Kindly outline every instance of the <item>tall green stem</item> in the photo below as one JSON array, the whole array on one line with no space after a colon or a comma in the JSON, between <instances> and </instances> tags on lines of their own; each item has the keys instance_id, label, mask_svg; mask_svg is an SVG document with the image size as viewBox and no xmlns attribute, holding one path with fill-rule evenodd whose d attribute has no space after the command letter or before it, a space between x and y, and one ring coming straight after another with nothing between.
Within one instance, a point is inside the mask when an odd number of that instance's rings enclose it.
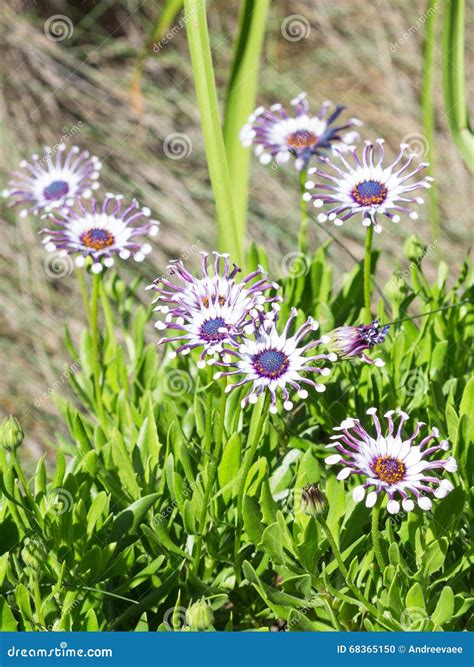
<instances>
[{"instance_id":1,"label":"tall green stem","mask_svg":"<svg viewBox=\"0 0 474 667\"><path fill-rule=\"evenodd\" d=\"M234 42L234 51L226 98L224 122L224 140L232 186L236 220L241 238L245 238L247 221L248 177L251 152L240 143L239 132L256 106L256 93L261 54L270 0L242 0L240 7L238 32Z\"/></svg>"},{"instance_id":2,"label":"tall green stem","mask_svg":"<svg viewBox=\"0 0 474 667\"><path fill-rule=\"evenodd\" d=\"M372 541L376 559L381 572L382 574L386 566L386 564L381 548L379 528L379 522L380 506L378 501L372 510L371 530L372 536Z\"/></svg>"},{"instance_id":3,"label":"tall green stem","mask_svg":"<svg viewBox=\"0 0 474 667\"><path fill-rule=\"evenodd\" d=\"M81 295L83 302L84 308L88 322L90 323L91 319L90 306L89 297L86 285L85 276L85 268L76 268L76 274L80 289Z\"/></svg>"},{"instance_id":4,"label":"tall green stem","mask_svg":"<svg viewBox=\"0 0 474 667\"><path fill-rule=\"evenodd\" d=\"M202 0L185 0L185 20L195 87L210 177L216 205L218 228L218 246L221 251L229 252L237 264L243 266L244 259L243 250L243 242L237 225L234 208L233 195L219 114L218 102L206 16L206 3Z\"/></svg>"},{"instance_id":5,"label":"tall green stem","mask_svg":"<svg viewBox=\"0 0 474 667\"><path fill-rule=\"evenodd\" d=\"M91 305L91 319L92 341L92 359L94 386L95 396L99 420L104 430L107 424L104 409L102 397L102 391L100 378L101 374L101 366L100 339L98 321L98 307L102 276L101 274L93 274L93 281Z\"/></svg>"},{"instance_id":6,"label":"tall green stem","mask_svg":"<svg viewBox=\"0 0 474 667\"><path fill-rule=\"evenodd\" d=\"M470 128L465 93L464 42L465 0L444 0L442 47L442 62L443 86L446 114L454 141L469 170L474 171L474 137Z\"/></svg>"},{"instance_id":7,"label":"tall green stem","mask_svg":"<svg viewBox=\"0 0 474 667\"><path fill-rule=\"evenodd\" d=\"M364 304L365 308L364 319L366 324L370 324L371 320L371 276L372 254L372 248L374 229L374 224L371 224L367 229L365 245L364 268Z\"/></svg>"},{"instance_id":8,"label":"tall green stem","mask_svg":"<svg viewBox=\"0 0 474 667\"><path fill-rule=\"evenodd\" d=\"M308 218L307 202L302 198L306 191L305 185L307 178L307 170L303 168L300 172L300 203L301 219L298 240L298 244L299 250L302 254L306 255L308 251L307 242Z\"/></svg>"},{"instance_id":9,"label":"tall green stem","mask_svg":"<svg viewBox=\"0 0 474 667\"><path fill-rule=\"evenodd\" d=\"M348 571L343 561L340 551L324 517L321 514L316 516L325 534L346 584L355 596L362 604L379 622L390 630L397 629L390 625L386 619L381 619L378 611L365 597L355 585L351 582Z\"/></svg>"},{"instance_id":10,"label":"tall green stem","mask_svg":"<svg viewBox=\"0 0 474 667\"><path fill-rule=\"evenodd\" d=\"M434 178L435 144L435 136L434 132L435 124L434 79L434 60L436 43L436 27L437 9L439 0L429 0L426 19L423 74L422 95L422 115L424 135L427 143L426 157L429 164L427 169L430 176ZM432 226L434 240L438 243L438 258L439 254L440 231L439 222L437 185L434 179L428 192L428 205L429 215Z\"/></svg>"},{"instance_id":11,"label":"tall green stem","mask_svg":"<svg viewBox=\"0 0 474 667\"><path fill-rule=\"evenodd\" d=\"M199 528L199 532L196 542L196 547L193 564L194 574L198 573L201 558L203 538L205 533L206 528L209 502L216 477L223 443L226 396L225 390L227 381L223 380L221 387L221 398L218 418L219 418L215 447L212 456L208 472L208 477L206 482L202 507L198 522ZM212 431L212 418L208 423L206 430ZM208 393L212 395L209 388ZM209 367L212 372L212 366Z\"/></svg>"}]
</instances>

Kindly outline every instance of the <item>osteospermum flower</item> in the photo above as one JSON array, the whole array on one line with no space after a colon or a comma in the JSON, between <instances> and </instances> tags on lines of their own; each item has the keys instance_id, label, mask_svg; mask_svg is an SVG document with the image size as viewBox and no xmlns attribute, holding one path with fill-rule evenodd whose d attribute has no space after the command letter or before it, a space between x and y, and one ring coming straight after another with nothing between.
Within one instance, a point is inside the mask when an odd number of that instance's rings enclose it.
<instances>
[{"instance_id":1,"label":"osteospermum flower","mask_svg":"<svg viewBox=\"0 0 474 667\"><path fill-rule=\"evenodd\" d=\"M49 147L45 147L43 157L36 154L32 156L32 164L24 160L19 164L22 171L13 172L13 179L9 182L10 188L3 191L3 196L12 199L12 205L20 205L24 207L20 213L20 217L25 217L30 213L48 212L65 204L72 205L76 197L90 198L93 190L99 189L98 177L102 166L98 157L90 155L88 151L82 151L74 145L66 155L66 145L60 144L55 151Z\"/></svg>"},{"instance_id":2,"label":"osteospermum flower","mask_svg":"<svg viewBox=\"0 0 474 667\"><path fill-rule=\"evenodd\" d=\"M384 362L381 358L372 359L367 356L364 351L368 349L372 349L377 345L383 343L390 325L380 326L379 320L374 320L371 324L367 325L351 326L341 326L328 333L330 339L329 348L338 355L339 359L347 359L357 356L363 361L369 364L374 364L380 367L384 366Z\"/></svg>"},{"instance_id":3,"label":"osteospermum flower","mask_svg":"<svg viewBox=\"0 0 474 667\"><path fill-rule=\"evenodd\" d=\"M104 266L111 267L114 263L114 254L125 260L131 257L138 262L143 261L145 257L152 249L150 243L139 241L137 237L154 236L159 232L159 222L155 220L147 220L151 213L149 208L141 208L135 199L128 205L122 205L122 195L107 194L101 206L95 199L86 202L77 199L74 206L66 206L48 216L56 224L55 228L42 230L46 235L43 241L48 252L58 252L62 254L74 254L76 266L84 266L88 258L92 259L91 270L95 273L101 272Z\"/></svg>"},{"instance_id":4,"label":"osteospermum flower","mask_svg":"<svg viewBox=\"0 0 474 667\"><path fill-rule=\"evenodd\" d=\"M154 310L165 314L167 322L201 308L207 308L211 305L222 305L231 304L236 310L245 311L252 315L263 309L265 303L271 303L280 298L274 295L265 294L270 290L279 290L279 284L270 282L267 275L261 266L237 283L235 279L241 270L237 265L231 263L228 255L214 252L213 269L210 273L210 254L202 251L202 277L194 277L186 268L181 260L174 260L169 263L166 275L158 278L147 289L153 289L159 294L154 301L157 305ZM168 279L172 276L178 278L181 284L177 284Z\"/></svg>"},{"instance_id":5,"label":"osteospermum flower","mask_svg":"<svg viewBox=\"0 0 474 667\"><path fill-rule=\"evenodd\" d=\"M358 119L352 118L341 125L334 125L344 107L338 104L329 114L332 105L329 101L323 103L318 114L310 116L306 93L302 93L290 102L295 108L295 117L290 117L280 104L275 104L267 110L261 106L252 113L240 133L241 143L247 147L254 146L254 152L262 164L268 164L273 158L278 163L286 163L292 155L296 158L295 165L298 170L305 169L312 155L319 154L336 145L343 147L359 139L358 132L352 131L341 134L345 130L361 123Z\"/></svg>"},{"instance_id":6,"label":"osteospermum flower","mask_svg":"<svg viewBox=\"0 0 474 667\"><path fill-rule=\"evenodd\" d=\"M319 327L318 323L309 317L293 336L289 336L289 331L298 311L293 308L282 333L278 333L276 325L277 319L276 311L270 315L262 317L255 327L253 336L244 336L238 349L226 349L227 355L219 364L231 368L231 370L216 373L214 379L224 376L243 376L239 381L226 387L226 393L245 384L251 385L248 393L241 402L243 408L249 403L256 403L260 395L267 389L270 393L271 399L270 412L277 413L277 391L280 391L284 399L283 407L287 410L292 409L289 390L297 391L300 398L305 399L308 395L307 390L301 387L301 383L308 385L322 393L326 386L309 378L305 374L327 376L331 373L329 367L321 367L315 363L324 360L335 361L338 357L333 353L306 356L307 352L328 341L327 337L301 344L303 339Z\"/></svg>"},{"instance_id":7,"label":"osteospermum flower","mask_svg":"<svg viewBox=\"0 0 474 667\"><path fill-rule=\"evenodd\" d=\"M345 479L353 474L365 477L364 483L353 488L353 498L357 503L366 498L366 507L372 507L376 502L379 494L386 493L388 497L387 510L393 514L400 510L400 502L394 496L400 496L404 511L411 511L416 507L411 495L422 510L429 510L432 506L430 495L443 499L454 487L448 479L439 479L433 472L439 470L453 473L458 469L455 459L451 456L446 459L435 458L434 455L449 450L449 443L444 439L438 444L431 443L439 438L439 431L435 427L425 438L419 438L420 429L426 424L418 421L414 432L408 438L402 435L403 425L409 417L406 413L399 411L400 419L397 429L392 418L396 411L391 410L385 414L388 424L388 432L383 434L376 408L370 408L366 413L372 416L376 432L373 436L365 430L358 419L347 419L334 429L341 433L330 438L336 441L327 447L335 447L340 453L331 455L324 460L329 464L343 464L344 468L336 475L339 480Z\"/></svg>"},{"instance_id":8,"label":"osteospermum flower","mask_svg":"<svg viewBox=\"0 0 474 667\"><path fill-rule=\"evenodd\" d=\"M395 223L400 222L400 214L406 214L412 219L417 220L418 214L407 206L414 203L421 204L425 202L422 197L412 195L415 191L431 187L432 177L426 176L420 180L411 180L429 164L421 163L412 169L416 154L405 155L409 145L402 143L398 157L388 166L383 167L384 151L384 140L377 138L376 145L367 140L360 159L355 148L349 151L352 157L353 164L337 149L337 161L326 156L319 158L336 173L330 174L317 167L310 168L308 174L317 176L317 180L309 180L306 184L307 191L302 197L307 201L312 200L316 209L328 204L329 210L318 215L318 222L332 221L339 226L356 214L361 214L363 226L373 225L376 232L381 232L380 216L385 216Z\"/></svg>"},{"instance_id":9,"label":"osteospermum flower","mask_svg":"<svg viewBox=\"0 0 474 667\"><path fill-rule=\"evenodd\" d=\"M160 343L180 342L179 346L172 354L180 353L187 354L194 348L202 347L200 366L204 365L204 356L222 352L224 344L239 345L239 336L251 325L253 317L263 310L265 303L273 303L281 298L277 295L272 295L267 292L279 289L278 284L270 282L262 267L251 273L238 283L235 279L240 270L235 264L231 264L228 255L215 253L213 273L209 272L209 254L203 253L202 278L197 278L187 271L181 260L171 262L168 268L168 273L177 276L182 284L177 284L163 277L156 280L148 289L155 289L158 293L156 311L166 314L165 321L158 321L155 326L160 330L171 329L181 332L180 336L161 338Z\"/></svg>"}]
</instances>

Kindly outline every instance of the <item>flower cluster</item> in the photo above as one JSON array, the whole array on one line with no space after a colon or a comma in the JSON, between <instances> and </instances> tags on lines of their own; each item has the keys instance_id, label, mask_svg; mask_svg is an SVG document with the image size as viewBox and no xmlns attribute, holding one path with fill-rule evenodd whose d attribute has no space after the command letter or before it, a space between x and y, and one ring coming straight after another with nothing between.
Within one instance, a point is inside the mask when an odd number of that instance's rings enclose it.
<instances>
[{"instance_id":1,"label":"flower cluster","mask_svg":"<svg viewBox=\"0 0 474 667\"><path fill-rule=\"evenodd\" d=\"M140 263L152 249L149 243L141 241L139 237L154 236L159 232L159 221L148 219L152 213L148 207L140 207L136 200L123 204L123 196L108 193L99 200L92 197L92 192L99 189L99 173L102 166L98 158L74 146L67 153L65 144L59 144L55 152L49 147L45 147L43 156L33 155L31 164L23 160L20 165L21 171L14 172L9 189L3 190L3 196L12 200L10 205L23 207L19 215L25 217L31 213L48 219L54 226L40 230L44 235L43 243L47 252L56 252L60 255L74 254L77 267L85 266L88 259L94 274L114 265L114 254L124 260L130 257Z\"/></svg>"},{"instance_id":2,"label":"flower cluster","mask_svg":"<svg viewBox=\"0 0 474 667\"><path fill-rule=\"evenodd\" d=\"M196 279L180 261L171 262L167 273L178 278L178 284L165 277L159 278L149 287L158 292L156 311L165 315L165 319L157 322L156 327L161 330L172 329L181 335L162 338L160 343L178 342L178 347L172 354L188 354L192 349L201 348L199 366L203 367L207 362L226 368L214 374L215 379L225 376L240 376L237 382L227 386L226 392L248 383L252 386L242 401L242 406L256 402L265 389L269 391L271 399L270 411L277 412L277 391L282 392L285 409L291 409L290 390L297 391L300 398L306 398L309 394L300 384L308 385L324 392L324 385L309 378L307 374L326 376L330 373L329 367L320 367L312 363L319 360L336 361L335 353L307 355L305 354L330 340L325 337L302 344L302 340L319 327L311 317L291 336L290 331L297 314L294 308L282 332L278 333L277 326L279 307L278 285L270 282L262 267L237 282L236 277L240 270L235 264L231 264L228 256L214 252L214 266L212 276L209 271L209 254L203 253L202 277ZM266 304L271 306L270 313L264 310Z\"/></svg>"}]
</instances>

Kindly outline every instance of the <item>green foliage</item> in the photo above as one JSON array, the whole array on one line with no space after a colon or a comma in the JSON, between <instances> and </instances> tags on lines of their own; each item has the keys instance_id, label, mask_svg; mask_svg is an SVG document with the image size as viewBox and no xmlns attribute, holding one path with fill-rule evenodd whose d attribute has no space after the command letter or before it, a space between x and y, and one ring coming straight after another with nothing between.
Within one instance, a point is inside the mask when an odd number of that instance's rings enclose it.
<instances>
[{"instance_id":1,"label":"green foliage","mask_svg":"<svg viewBox=\"0 0 474 667\"><path fill-rule=\"evenodd\" d=\"M67 344L79 370L69 376L75 399L73 403L56 396L70 434L58 444L56 469L48 476L42 458L25 494L10 451L0 451L0 623L3 630L123 630L146 631L267 629L279 622L294 631L345 629L461 630L469 627L471 606L469 537L470 505L474 470L472 412L474 385L467 365L474 326L473 309L467 304L393 326L384 345L376 352L387 361L383 369L348 361L336 363L325 394L312 394L292 411L268 417L261 404L242 412L239 392L229 394L221 414L222 381L211 382L192 355L171 360L144 342L151 313L139 305L117 276L111 276L103 294L106 317L100 329L100 388L106 418L101 422L97 408L89 334ZM331 429L347 416L364 416L371 404L385 410L401 407L417 419L436 426L449 441L459 465L454 492L433 504L433 510L391 516L381 509L381 543L388 563L382 572L376 563L370 537L370 510L352 500L350 481L339 481L323 461ZM336 325L358 322L363 306L360 265L335 285L325 246L317 250L304 275L284 279L283 317L289 303L320 320L323 334ZM407 281L393 276L384 290L397 295L389 312L381 299L376 309L383 322L406 318L406 310L416 314L469 299L467 266L451 288L442 265L436 282L429 284L418 264ZM300 489L310 482L323 487L329 503L327 522L349 574L345 580L321 525L301 510ZM249 261L266 263L262 248L254 248ZM370 604L368 609L354 593L354 587ZM222 455L215 455L222 440Z\"/></svg>"}]
</instances>

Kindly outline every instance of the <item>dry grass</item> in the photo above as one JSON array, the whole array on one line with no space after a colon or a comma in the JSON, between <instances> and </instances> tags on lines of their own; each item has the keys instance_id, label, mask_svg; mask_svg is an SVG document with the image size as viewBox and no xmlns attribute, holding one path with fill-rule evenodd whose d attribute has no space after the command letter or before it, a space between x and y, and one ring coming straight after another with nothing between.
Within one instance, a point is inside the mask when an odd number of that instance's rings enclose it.
<instances>
[{"instance_id":1,"label":"dry grass","mask_svg":"<svg viewBox=\"0 0 474 667\"><path fill-rule=\"evenodd\" d=\"M143 115L134 113L131 89L137 55L155 17L156 3L30 3L10 2L4 8L0 25L5 37L1 67L4 85L3 118L3 149L0 165L2 188L12 167L44 144L56 144L81 123L73 141L99 155L105 164L103 179L106 189L136 195L162 220L162 232L150 263L142 268L146 280L162 271L167 257L179 255L199 239L205 247L213 247L213 200L208 179L184 30L179 30L168 45L146 63L143 80ZM425 3L352 0L306 2L294 0L276 3L270 16L261 79L259 101L265 103L288 99L304 89L315 105L324 98L344 103L365 122L365 131L369 137L385 136L388 146L395 151L401 137L422 132L420 104L423 35L420 19ZM68 361L62 345L63 324L66 320L77 337L83 315L73 278L53 279L46 274L35 221L21 221L3 207L3 241L0 253L2 277L2 316L0 328L1 412L19 415L28 434L27 446L34 459L59 429L56 410L50 398L36 408L33 403L57 380ZM275 172L254 163L251 184L250 236L269 249L276 277L280 270L280 257L294 248L298 221L296 173L289 167ZM436 127L437 174L443 224L441 254L454 269L469 244L472 197L468 175L449 137L438 84ZM222 2L212 3L211 30L218 81L223 91L229 64L237 3ZM386 275L396 266L407 228L391 228L378 241L387 251L381 271ZM53 42L43 32L45 19L56 13L71 17L75 31L69 40ZM163 152L163 140L174 131L188 135L193 146L190 156L172 161ZM292 43L281 35L282 19L291 15L304 16L309 23L308 37ZM359 257L362 228L345 229L344 244ZM427 212L412 228L428 244L432 241ZM342 249L334 247L334 262L347 269L352 261ZM398 49L390 49L412 26L418 27ZM313 245L327 239L323 230L312 231Z\"/></svg>"}]
</instances>

